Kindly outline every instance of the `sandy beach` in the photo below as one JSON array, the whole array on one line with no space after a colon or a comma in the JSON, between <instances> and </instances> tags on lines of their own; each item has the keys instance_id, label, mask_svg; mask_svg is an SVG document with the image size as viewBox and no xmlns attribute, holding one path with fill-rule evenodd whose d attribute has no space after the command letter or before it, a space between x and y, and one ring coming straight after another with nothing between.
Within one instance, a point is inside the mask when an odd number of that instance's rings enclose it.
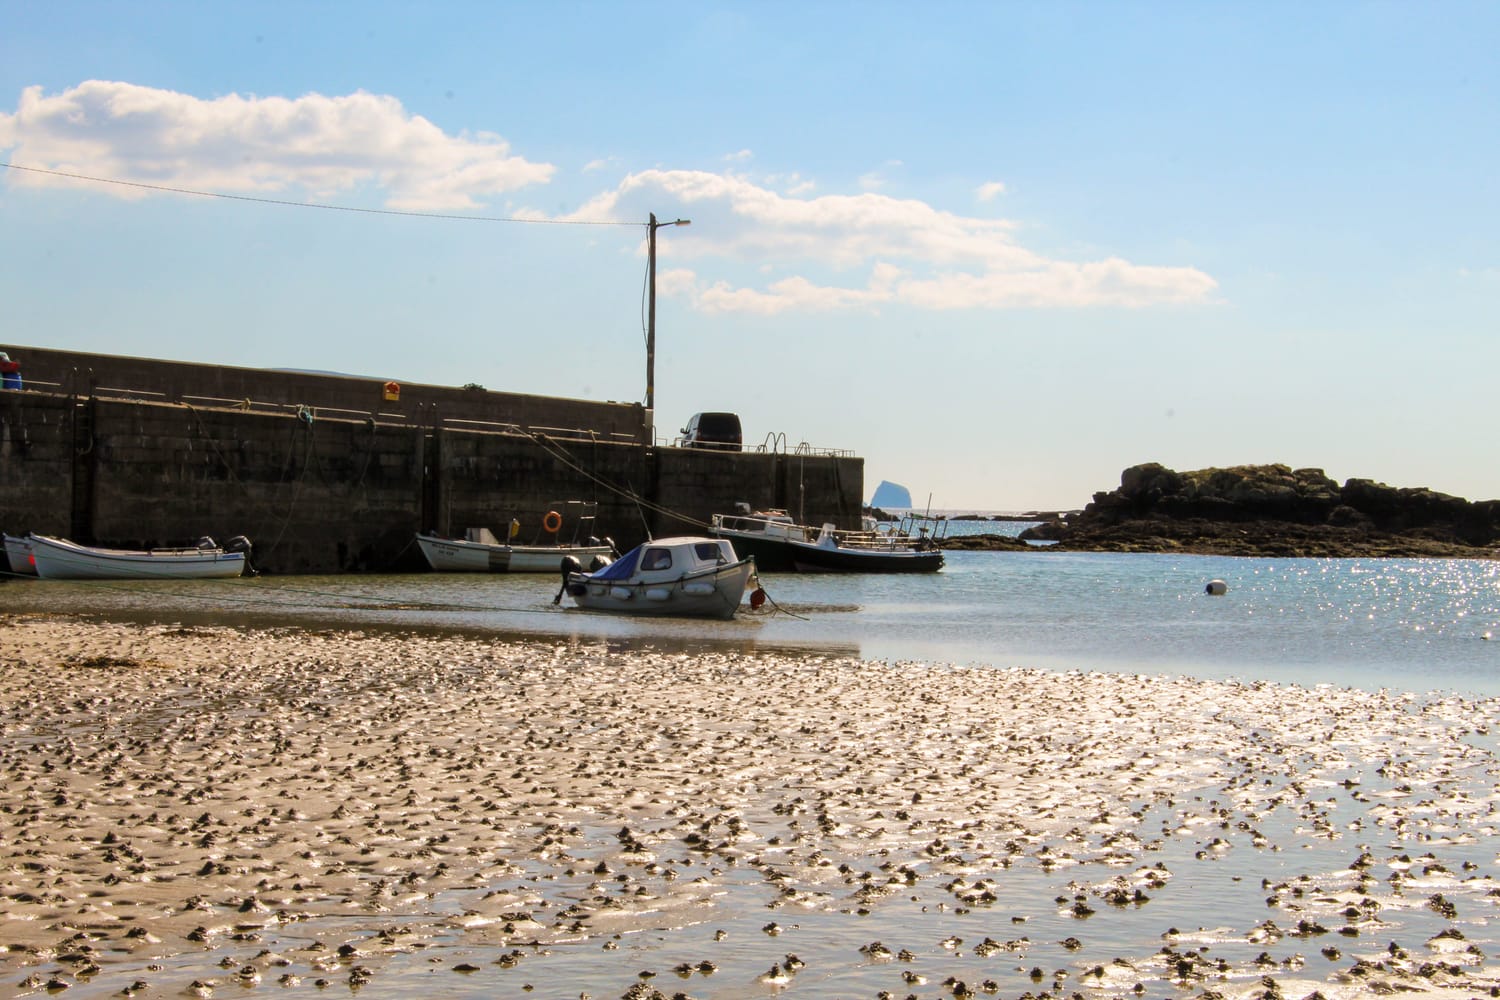
<instances>
[{"instance_id":1,"label":"sandy beach","mask_svg":"<svg viewBox=\"0 0 1500 1000\"><path fill-rule=\"evenodd\" d=\"M0 617L0 946L0 995L219 997L282 991L388 996L673 997L1343 997L1413 991L1432 997L1500 996L1497 949L1495 700L1142 676L755 654L658 652L560 640L502 644L472 638L290 629L256 631L114 624L38 615Z\"/></svg>"}]
</instances>

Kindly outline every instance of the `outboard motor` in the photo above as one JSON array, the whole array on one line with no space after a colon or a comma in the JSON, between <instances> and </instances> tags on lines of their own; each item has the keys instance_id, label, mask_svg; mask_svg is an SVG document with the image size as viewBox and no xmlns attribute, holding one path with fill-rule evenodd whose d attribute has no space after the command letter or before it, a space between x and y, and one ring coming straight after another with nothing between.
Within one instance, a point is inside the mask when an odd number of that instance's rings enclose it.
<instances>
[{"instance_id":1,"label":"outboard motor","mask_svg":"<svg viewBox=\"0 0 1500 1000\"><path fill-rule=\"evenodd\" d=\"M576 557L569 555L563 557L560 562L561 584L560 588L554 599L554 605L560 604L561 598L567 587L570 573L583 573L582 565Z\"/></svg>"},{"instance_id":2,"label":"outboard motor","mask_svg":"<svg viewBox=\"0 0 1500 1000\"><path fill-rule=\"evenodd\" d=\"M590 574L596 572L610 565L613 560L600 554L596 554L590 559L589 570Z\"/></svg>"},{"instance_id":3,"label":"outboard motor","mask_svg":"<svg viewBox=\"0 0 1500 1000\"><path fill-rule=\"evenodd\" d=\"M201 536L196 543L196 548L203 550L208 550L218 548L217 542L210 536Z\"/></svg>"},{"instance_id":4,"label":"outboard motor","mask_svg":"<svg viewBox=\"0 0 1500 1000\"><path fill-rule=\"evenodd\" d=\"M258 571L254 567L251 560L251 555L253 547L249 539L243 535L237 535L228 540L223 547L225 552L236 553L244 553L245 559L246 574L252 576L258 575Z\"/></svg>"}]
</instances>

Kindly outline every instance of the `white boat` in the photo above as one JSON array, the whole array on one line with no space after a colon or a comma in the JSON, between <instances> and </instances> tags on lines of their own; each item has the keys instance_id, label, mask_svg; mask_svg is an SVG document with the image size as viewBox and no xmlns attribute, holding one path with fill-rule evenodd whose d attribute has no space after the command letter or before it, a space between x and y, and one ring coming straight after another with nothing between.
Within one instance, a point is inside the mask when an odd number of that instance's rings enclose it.
<instances>
[{"instance_id":1,"label":"white boat","mask_svg":"<svg viewBox=\"0 0 1500 1000\"><path fill-rule=\"evenodd\" d=\"M208 537L201 538L196 546L142 550L126 550L84 546L67 540L32 534L30 538L34 565L38 576L44 579L180 579L229 578L241 576L249 565L250 542L242 536L236 536L223 548Z\"/></svg>"},{"instance_id":2,"label":"white boat","mask_svg":"<svg viewBox=\"0 0 1500 1000\"><path fill-rule=\"evenodd\" d=\"M596 556L608 558L614 556L613 547L608 544L531 546L501 544L487 528L468 529L466 539L451 539L429 534L418 534L416 539L432 570L444 572L557 572L562 558L569 555L586 561Z\"/></svg>"},{"instance_id":3,"label":"white boat","mask_svg":"<svg viewBox=\"0 0 1500 1000\"><path fill-rule=\"evenodd\" d=\"M739 608L744 592L755 571L754 557L738 558L731 543L723 539L687 536L645 542L606 567L585 573L577 563L563 566L563 587L554 603L558 602L565 591L580 608L626 614L692 617L731 618Z\"/></svg>"},{"instance_id":4,"label":"white boat","mask_svg":"<svg viewBox=\"0 0 1500 1000\"><path fill-rule=\"evenodd\" d=\"M572 556L586 566L597 557L607 561L616 555L612 541L592 537L595 504L581 500L551 503L531 544L512 544L521 531L521 522L513 518L510 524L510 540L502 542L486 527L467 529L464 538L448 538L432 533L419 533L416 537L422 553L433 570L444 572L558 572L562 558Z\"/></svg>"},{"instance_id":5,"label":"white boat","mask_svg":"<svg viewBox=\"0 0 1500 1000\"><path fill-rule=\"evenodd\" d=\"M759 568L768 572L794 571L795 567L792 559L791 542L810 544L816 539L816 530L796 523L785 511L778 509L750 511L746 509L736 515L714 514L711 519L710 534L716 537L730 539L738 551L754 557Z\"/></svg>"},{"instance_id":6,"label":"white boat","mask_svg":"<svg viewBox=\"0 0 1500 1000\"><path fill-rule=\"evenodd\" d=\"M32 556L32 544L30 536L20 537L4 534L3 539L5 555L11 574L36 576L36 571Z\"/></svg>"}]
</instances>

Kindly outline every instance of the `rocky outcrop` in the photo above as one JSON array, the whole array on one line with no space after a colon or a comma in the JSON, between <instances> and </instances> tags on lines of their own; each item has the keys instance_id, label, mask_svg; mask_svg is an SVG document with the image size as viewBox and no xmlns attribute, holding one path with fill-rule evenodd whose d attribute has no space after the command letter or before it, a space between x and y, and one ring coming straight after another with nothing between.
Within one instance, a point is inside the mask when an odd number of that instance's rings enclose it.
<instances>
[{"instance_id":1,"label":"rocky outcrop","mask_svg":"<svg viewBox=\"0 0 1500 1000\"><path fill-rule=\"evenodd\" d=\"M1020 537L1007 535L982 533L967 535L948 535L939 539L939 547L945 550L964 550L997 551L1011 550L1018 551L1032 550L1034 547Z\"/></svg>"},{"instance_id":2,"label":"rocky outcrop","mask_svg":"<svg viewBox=\"0 0 1500 1000\"><path fill-rule=\"evenodd\" d=\"M1057 547L1070 550L1167 551L1245 555L1306 556L1423 556L1500 558L1500 501L1474 502L1422 488L1397 488L1363 479L1350 479L1341 486L1318 469L1294 469L1277 464L1177 472L1154 462L1125 469L1119 489L1098 493L1084 510L1022 533L1025 538L1055 540Z\"/></svg>"}]
</instances>

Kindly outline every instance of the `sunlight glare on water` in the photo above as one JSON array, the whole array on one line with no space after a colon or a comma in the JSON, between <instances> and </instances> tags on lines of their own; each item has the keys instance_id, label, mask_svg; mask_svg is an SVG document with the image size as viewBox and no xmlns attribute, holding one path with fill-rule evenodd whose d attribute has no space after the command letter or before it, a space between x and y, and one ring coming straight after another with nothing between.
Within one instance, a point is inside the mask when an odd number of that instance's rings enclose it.
<instances>
[{"instance_id":1,"label":"sunlight glare on water","mask_svg":"<svg viewBox=\"0 0 1500 1000\"><path fill-rule=\"evenodd\" d=\"M654 620L589 613L553 601L559 587L551 575L407 574L125 584L19 581L0 587L0 610L79 611L228 624L325 623L349 627L448 629L685 648L809 649L862 658L1155 673L1496 692L1500 631L1500 565L1483 560L1373 560L1239 558L1150 554L1072 553L1040 550L1025 552L949 551L942 573L913 575L762 575L770 599L762 613L743 612L732 621ZM1206 582L1224 579L1226 595L1206 595Z\"/></svg>"}]
</instances>

